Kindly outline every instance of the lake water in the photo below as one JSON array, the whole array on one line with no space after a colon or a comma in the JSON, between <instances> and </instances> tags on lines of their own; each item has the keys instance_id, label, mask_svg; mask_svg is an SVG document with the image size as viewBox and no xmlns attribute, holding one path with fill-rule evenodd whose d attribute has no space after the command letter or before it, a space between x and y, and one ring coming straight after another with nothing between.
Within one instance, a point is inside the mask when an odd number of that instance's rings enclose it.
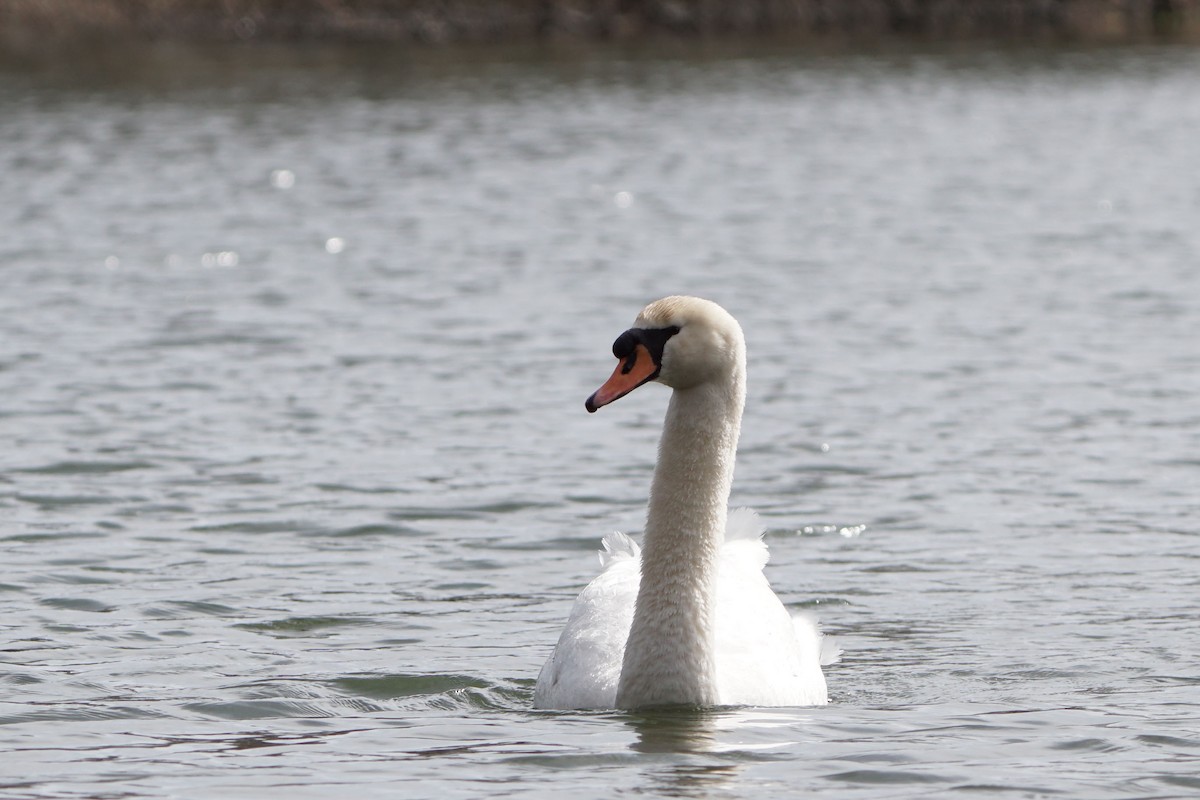
<instances>
[{"instance_id":1,"label":"lake water","mask_svg":"<svg viewBox=\"0 0 1200 800\"><path fill-rule=\"evenodd\" d=\"M1172 797L1200 793L1200 50L1182 48L829 52L696 46L660 50L128 49L0 69L0 797L18 798L495 797L611 797L621 792L684 797ZM582 402L612 371L611 343L647 301L679 291L717 299L741 320L749 342L749 399L732 503L757 508L769 526L769 578L789 608L815 610L846 652L828 671L829 707L646 714L532 712L532 684L609 530L639 531L667 390L650 386L592 416Z\"/></svg>"}]
</instances>

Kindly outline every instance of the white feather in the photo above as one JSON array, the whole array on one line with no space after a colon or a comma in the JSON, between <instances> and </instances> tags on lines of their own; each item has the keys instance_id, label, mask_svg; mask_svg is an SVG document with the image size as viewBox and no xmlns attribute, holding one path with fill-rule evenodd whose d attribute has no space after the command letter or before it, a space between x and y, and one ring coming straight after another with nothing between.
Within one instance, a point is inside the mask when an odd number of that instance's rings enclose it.
<instances>
[{"instance_id":1,"label":"white feather","mask_svg":"<svg viewBox=\"0 0 1200 800\"><path fill-rule=\"evenodd\" d=\"M804 612L791 617L769 585L761 570L769 558L762 523L754 510L742 508L731 512L719 560L715 625L717 682L721 705L785 706L820 705L827 703L826 683L819 666L835 662L841 650L820 632L815 616ZM599 554L604 570L578 595L553 653L538 676L534 705L539 708L607 709L615 707L617 689L640 580L640 552L637 543L624 533L613 533L603 538L604 549Z\"/></svg>"}]
</instances>

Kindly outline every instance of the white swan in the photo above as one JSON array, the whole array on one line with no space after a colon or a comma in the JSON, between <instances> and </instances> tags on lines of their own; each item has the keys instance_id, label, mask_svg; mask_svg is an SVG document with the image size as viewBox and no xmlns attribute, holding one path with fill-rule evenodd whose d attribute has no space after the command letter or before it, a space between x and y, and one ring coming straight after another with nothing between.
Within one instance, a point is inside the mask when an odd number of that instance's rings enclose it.
<instances>
[{"instance_id":1,"label":"white swan","mask_svg":"<svg viewBox=\"0 0 1200 800\"><path fill-rule=\"evenodd\" d=\"M539 675L533 700L536 708L582 709L733 705L778 706L823 705L828 699L822 669L822 638L814 620L790 616L761 573L768 556L756 514L743 509L728 515L727 507L745 396L745 343L738 322L717 304L696 298L673 296L649 304L612 346L619 363L612 376L585 404L590 413L652 380L672 387L651 491L642 549L620 533L604 537L603 571L579 594L555 649Z\"/></svg>"}]
</instances>

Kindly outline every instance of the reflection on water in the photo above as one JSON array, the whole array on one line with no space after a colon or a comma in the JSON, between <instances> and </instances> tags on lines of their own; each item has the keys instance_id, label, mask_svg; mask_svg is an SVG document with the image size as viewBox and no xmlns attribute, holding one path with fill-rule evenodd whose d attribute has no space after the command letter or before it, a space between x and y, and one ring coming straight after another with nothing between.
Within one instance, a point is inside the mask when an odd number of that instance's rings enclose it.
<instances>
[{"instance_id":1,"label":"reflection on water","mask_svg":"<svg viewBox=\"0 0 1200 800\"><path fill-rule=\"evenodd\" d=\"M29 797L93 797L102 781L129 796L329 795L473 797L647 794L909 796L930 791L1113 798L1178 793L1196 757L1195 577L1200 388L1200 196L1196 192L1200 54L1185 49L821 52L662 43L642 50L315 48L126 48L0 70L0 564L0 686L0 782ZM581 401L609 368L611 339L648 300L677 290L711 296L736 313L748 336L750 393L732 501L762 513L772 554L767 576L789 607L814 611L846 651L828 673L832 705L824 709L553 715L529 710L533 682L607 531L640 529L665 391L607 416L585 414Z\"/></svg>"},{"instance_id":2,"label":"reflection on water","mask_svg":"<svg viewBox=\"0 0 1200 800\"><path fill-rule=\"evenodd\" d=\"M711 751L716 743L713 717L717 712L699 709L663 710L631 713L626 722L638 735L633 747L636 751L648 753L706 753Z\"/></svg>"},{"instance_id":3,"label":"reflection on water","mask_svg":"<svg viewBox=\"0 0 1200 800\"><path fill-rule=\"evenodd\" d=\"M653 772L649 776L647 790L671 797L708 797L720 790L735 791L737 778L741 771L738 765L706 765L675 765Z\"/></svg>"},{"instance_id":4,"label":"reflection on water","mask_svg":"<svg viewBox=\"0 0 1200 800\"><path fill-rule=\"evenodd\" d=\"M632 751L649 755L662 754L681 756L703 756L712 752L717 745L713 715L719 712L697 709L661 710L631 713L624 721L637 735L631 746ZM714 764L710 763L696 763L686 759L681 762L672 761L649 771L647 790L673 797L692 797L705 795L735 779L741 769L737 763Z\"/></svg>"}]
</instances>

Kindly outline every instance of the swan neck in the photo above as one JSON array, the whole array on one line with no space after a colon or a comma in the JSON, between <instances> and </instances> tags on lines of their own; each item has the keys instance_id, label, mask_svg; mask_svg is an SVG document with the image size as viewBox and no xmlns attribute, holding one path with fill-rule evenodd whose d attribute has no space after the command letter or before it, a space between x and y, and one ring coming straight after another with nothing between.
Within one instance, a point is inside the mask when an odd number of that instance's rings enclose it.
<instances>
[{"instance_id":1,"label":"swan neck","mask_svg":"<svg viewBox=\"0 0 1200 800\"><path fill-rule=\"evenodd\" d=\"M618 689L617 705L626 708L660 705L717 705L713 628L718 557L724 538L729 498L744 401L744 368L741 364L726 383L709 383L673 392L667 412L652 486L643 546L639 591Z\"/></svg>"},{"instance_id":2,"label":"swan neck","mask_svg":"<svg viewBox=\"0 0 1200 800\"><path fill-rule=\"evenodd\" d=\"M673 392L664 425L651 491L645 535L645 548L653 549L660 544L672 547L698 546L696 541L715 537L718 545L723 538L744 400L740 393L721 393L705 387Z\"/></svg>"}]
</instances>

